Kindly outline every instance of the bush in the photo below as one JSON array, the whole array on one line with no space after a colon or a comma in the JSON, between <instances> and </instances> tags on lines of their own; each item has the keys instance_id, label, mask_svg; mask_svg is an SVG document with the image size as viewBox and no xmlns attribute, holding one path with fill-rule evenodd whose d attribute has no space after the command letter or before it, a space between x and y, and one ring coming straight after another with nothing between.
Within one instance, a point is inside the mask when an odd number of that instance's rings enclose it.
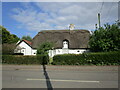
<instances>
[{"instance_id":1,"label":"bush","mask_svg":"<svg viewBox=\"0 0 120 90\"><path fill-rule=\"evenodd\" d=\"M119 44L120 40L120 29L118 25L116 24L108 25L110 24L105 24L104 27L100 27L99 29L94 31L94 32L91 36L89 42L89 44L91 51L97 52L112 51L118 51L120 48L120 42Z\"/></svg>"},{"instance_id":2,"label":"bush","mask_svg":"<svg viewBox=\"0 0 120 90\"><path fill-rule=\"evenodd\" d=\"M46 64L47 64L48 58L49 57L44 55L32 56L28 56L14 55L3 55L2 58L2 63L5 64L43 64L44 61L45 63Z\"/></svg>"},{"instance_id":3,"label":"bush","mask_svg":"<svg viewBox=\"0 0 120 90\"><path fill-rule=\"evenodd\" d=\"M14 50L16 46L16 44L15 43L9 44L5 43L7 44L2 44L2 54L5 55L10 55L14 54Z\"/></svg>"},{"instance_id":4,"label":"bush","mask_svg":"<svg viewBox=\"0 0 120 90\"><path fill-rule=\"evenodd\" d=\"M116 51L118 52L107 52L93 53L87 53L76 55L78 54L69 54L61 55L57 55L53 57L53 63L51 64L56 65L120 65L120 51Z\"/></svg>"},{"instance_id":5,"label":"bush","mask_svg":"<svg viewBox=\"0 0 120 90\"><path fill-rule=\"evenodd\" d=\"M58 65L84 65L85 64L84 55L83 54L79 55L73 54L66 54L62 55L57 55L53 57L53 63L51 64Z\"/></svg>"}]
</instances>

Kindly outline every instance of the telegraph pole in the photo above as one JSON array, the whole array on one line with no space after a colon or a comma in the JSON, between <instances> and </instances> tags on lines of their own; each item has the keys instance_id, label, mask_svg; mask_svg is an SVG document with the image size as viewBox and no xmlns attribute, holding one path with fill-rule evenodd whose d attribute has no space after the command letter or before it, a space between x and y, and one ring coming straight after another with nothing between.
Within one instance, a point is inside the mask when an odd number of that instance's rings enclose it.
<instances>
[{"instance_id":1,"label":"telegraph pole","mask_svg":"<svg viewBox=\"0 0 120 90\"><path fill-rule=\"evenodd\" d=\"M100 13L98 13L98 23L99 29L101 27L100 22Z\"/></svg>"}]
</instances>

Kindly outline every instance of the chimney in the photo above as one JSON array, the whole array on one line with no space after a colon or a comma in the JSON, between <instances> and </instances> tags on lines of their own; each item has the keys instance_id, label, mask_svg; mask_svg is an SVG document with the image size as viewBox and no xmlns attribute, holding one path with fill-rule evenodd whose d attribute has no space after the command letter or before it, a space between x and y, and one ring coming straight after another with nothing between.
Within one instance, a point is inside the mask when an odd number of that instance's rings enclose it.
<instances>
[{"instance_id":1,"label":"chimney","mask_svg":"<svg viewBox=\"0 0 120 90\"><path fill-rule=\"evenodd\" d=\"M69 29L70 30L74 30L75 27L74 24L70 24Z\"/></svg>"}]
</instances>

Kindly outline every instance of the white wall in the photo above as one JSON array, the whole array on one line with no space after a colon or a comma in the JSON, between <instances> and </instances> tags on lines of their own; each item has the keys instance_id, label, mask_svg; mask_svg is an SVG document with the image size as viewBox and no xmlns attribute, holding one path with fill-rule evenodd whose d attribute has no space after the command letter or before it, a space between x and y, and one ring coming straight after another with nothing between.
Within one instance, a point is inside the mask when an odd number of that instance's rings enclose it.
<instances>
[{"instance_id":1,"label":"white wall","mask_svg":"<svg viewBox=\"0 0 120 90\"><path fill-rule=\"evenodd\" d=\"M49 50L49 53L48 53L50 57L53 57L54 55L65 54L81 54L90 50L82 49L72 49L64 48L62 49ZM19 52L23 53L25 55L36 55L37 51L36 49L32 49L28 44L26 44L23 40L17 47L23 48L21 50L17 50L17 52L16 51L15 49L15 53L21 53Z\"/></svg>"},{"instance_id":2,"label":"white wall","mask_svg":"<svg viewBox=\"0 0 120 90\"><path fill-rule=\"evenodd\" d=\"M27 44L23 41L15 48L21 47L20 48L22 49L20 50L15 49L15 51L13 52L18 53L23 53L25 55L36 55L36 51L38 50L33 49Z\"/></svg>"},{"instance_id":3,"label":"white wall","mask_svg":"<svg viewBox=\"0 0 120 90\"><path fill-rule=\"evenodd\" d=\"M70 48L69 53L72 54L81 54L87 51L85 50L87 49L77 49L71 50Z\"/></svg>"},{"instance_id":4,"label":"white wall","mask_svg":"<svg viewBox=\"0 0 120 90\"><path fill-rule=\"evenodd\" d=\"M24 42L22 42L18 45L22 48L25 48L21 50L21 54L22 53L25 55L31 55L32 51L31 47L28 45L23 41Z\"/></svg>"},{"instance_id":5,"label":"white wall","mask_svg":"<svg viewBox=\"0 0 120 90\"><path fill-rule=\"evenodd\" d=\"M32 49L32 55L36 55L37 54L37 50L36 49Z\"/></svg>"},{"instance_id":6,"label":"white wall","mask_svg":"<svg viewBox=\"0 0 120 90\"><path fill-rule=\"evenodd\" d=\"M52 57L55 55L66 54L81 54L85 52L88 52L90 50L82 49L56 49L54 50L49 50L49 56Z\"/></svg>"}]
</instances>

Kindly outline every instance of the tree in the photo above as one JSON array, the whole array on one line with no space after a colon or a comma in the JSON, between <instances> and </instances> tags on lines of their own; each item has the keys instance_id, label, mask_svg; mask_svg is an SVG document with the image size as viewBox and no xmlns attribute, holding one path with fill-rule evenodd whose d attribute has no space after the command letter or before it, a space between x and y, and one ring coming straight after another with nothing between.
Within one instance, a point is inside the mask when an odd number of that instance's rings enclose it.
<instances>
[{"instance_id":1,"label":"tree","mask_svg":"<svg viewBox=\"0 0 120 90\"><path fill-rule=\"evenodd\" d=\"M32 39L28 34L27 36L23 36L21 39L23 40L32 41Z\"/></svg>"},{"instance_id":2,"label":"tree","mask_svg":"<svg viewBox=\"0 0 120 90\"><path fill-rule=\"evenodd\" d=\"M16 36L17 35L11 34L11 42L9 43L15 43L19 41L17 40L21 40Z\"/></svg>"},{"instance_id":3,"label":"tree","mask_svg":"<svg viewBox=\"0 0 120 90\"><path fill-rule=\"evenodd\" d=\"M91 49L91 51L99 52L100 51L115 51L120 49L120 30L118 26L119 25L113 24L114 25L105 24L104 27L102 27L95 31L94 32L90 38L89 44Z\"/></svg>"},{"instance_id":4,"label":"tree","mask_svg":"<svg viewBox=\"0 0 120 90\"><path fill-rule=\"evenodd\" d=\"M1 33L2 35L2 44L7 43L11 44L9 43L15 43L20 39L15 35L10 33L7 29L2 26L0 26L0 32L3 32Z\"/></svg>"},{"instance_id":5,"label":"tree","mask_svg":"<svg viewBox=\"0 0 120 90\"><path fill-rule=\"evenodd\" d=\"M10 32L6 30L7 29L1 26L0 29L1 27L2 33L2 44L5 43L10 43L10 39L11 37Z\"/></svg>"},{"instance_id":6,"label":"tree","mask_svg":"<svg viewBox=\"0 0 120 90\"><path fill-rule=\"evenodd\" d=\"M2 55L2 29L0 25L0 55Z\"/></svg>"},{"instance_id":7,"label":"tree","mask_svg":"<svg viewBox=\"0 0 120 90\"><path fill-rule=\"evenodd\" d=\"M47 55L48 54L48 50L53 49L51 48L55 45L53 43L49 42L45 42L40 45L39 46L37 50L37 55L41 54L42 55Z\"/></svg>"},{"instance_id":8,"label":"tree","mask_svg":"<svg viewBox=\"0 0 120 90\"><path fill-rule=\"evenodd\" d=\"M10 55L14 53L14 50L16 46L15 42L16 43L19 39L16 35L10 33L7 29L2 26L0 26L0 39L2 42L2 54L10 54ZM1 39L1 37L2 37L2 38Z\"/></svg>"},{"instance_id":9,"label":"tree","mask_svg":"<svg viewBox=\"0 0 120 90\"><path fill-rule=\"evenodd\" d=\"M37 50L37 54L38 58L40 54L41 55L43 56L42 61L43 66L44 65L50 63L49 59L48 58L48 51L53 48L54 44L50 42L45 42L41 44L40 44Z\"/></svg>"}]
</instances>

